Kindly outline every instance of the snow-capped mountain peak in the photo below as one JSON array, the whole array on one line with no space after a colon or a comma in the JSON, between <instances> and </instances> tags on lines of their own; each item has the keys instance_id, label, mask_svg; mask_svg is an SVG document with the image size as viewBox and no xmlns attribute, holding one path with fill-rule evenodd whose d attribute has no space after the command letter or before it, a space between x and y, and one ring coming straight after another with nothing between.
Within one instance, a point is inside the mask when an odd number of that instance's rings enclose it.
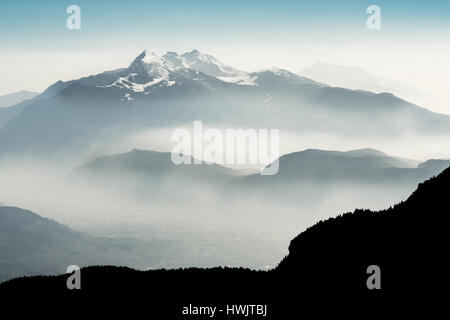
<instances>
[{"instance_id":1,"label":"snow-capped mountain peak","mask_svg":"<svg viewBox=\"0 0 450 320\"><path fill-rule=\"evenodd\" d=\"M117 87L127 90L123 100L127 101L131 101L135 98L129 94L134 93L143 93L147 94L151 92L154 87L168 87L173 86L176 82L172 79L177 72L181 69L168 59L148 50L145 50L133 60L129 67L116 78L114 82L105 86L98 86L103 88L110 87Z\"/></svg>"},{"instance_id":2,"label":"snow-capped mountain peak","mask_svg":"<svg viewBox=\"0 0 450 320\"><path fill-rule=\"evenodd\" d=\"M184 62L182 58L177 52L169 51L162 57L171 63L176 67L181 68L188 68L190 67L186 64Z\"/></svg>"},{"instance_id":3,"label":"snow-capped mountain peak","mask_svg":"<svg viewBox=\"0 0 450 320\"><path fill-rule=\"evenodd\" d=\"M59 87L66 87L72 83L77 82L85 85L103 88L118 88L123 90L122 101L131 101L140 96L154 93L160 88L174 87L169 90L180 87L187 88L202 88L208 90L218 84L213 78L233 85L248 86L270 85L274 81L282 81L295 84L308 84L323 85L302 77L283 69L275 68L259 72L249 73L237 70L224 64L214 57L194 49L194 50L181 54L170 51L161 56L149 50L145 50L132 61L128 68L103 73L98 75L76 80L66 84L59 85Z\"/></svg>"},{"instance_id":4,"label":"snow-capped mountain peak","mask_svg":"<svg viewBox=\"0 0 450 320\"><path fill-rule=\"evenodd\" d=\"M196 70L203 73L213 77L227 77L236 76L244 74L244 72L234 69L224 64L213 56L203 53L196 49L189 52L186 52L180 55L175 52L168 52L162 57L169 61L175 66L179 68L186 68Z\"/></svg>"},{"instance_id":5,"label":"snow-capped mountain peak","mask_svg":"<svg viewBox=\"0 0 450 320\"><path fill-rule=\"evenodd\" d=\"M198 63L200 61L205 63L212 64L222 65L222 63L218 60L212 56L205 54L202 53L196 49L195 49L190 52L185 52L187 53L182 54L182 56L187 63L190 64Z\"/></svg>"},{"instance_id":6,"label":"snow-capped mountain peak","mask_svg":"<svg viewBox=\"0 0 450 320\"><path fill-rule=\"evenodd\" d=\"M142 76L145 74L152 78L161 77L168 77L169 73L175 71L176 68L175 65L163 57L157 55L153 52L148 51L150 50L144 50L138 57L134 59L129 68L130 72L135 73L138 75Z\"/></svg>"},{"instance_id":7,"label":"snow-capped mountain peak","mask_svg":"<svg viewBox=\"0 0 450 320\"><path fill-rule=\"evenodd\" d=\"M155 63L160 64L164 64L166 63L165 59L164 59L153 52L152 52L147 49L138 57L140 57L142 62L146 64L151 64Z\"/></svg>"}]
</instances>

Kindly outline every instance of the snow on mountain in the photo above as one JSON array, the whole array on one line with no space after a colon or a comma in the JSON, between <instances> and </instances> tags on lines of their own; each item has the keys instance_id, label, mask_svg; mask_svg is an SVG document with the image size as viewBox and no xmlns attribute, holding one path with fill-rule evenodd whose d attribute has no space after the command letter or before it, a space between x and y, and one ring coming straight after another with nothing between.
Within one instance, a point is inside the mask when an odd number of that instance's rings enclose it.
<instances>
[{"instance_id":1,"label":"snow on mountain","mask_svg":"<svg viewBox=\"0 0 450 320\"><path fill-rule=\"evenodd\" d=\"M450 131L450 116L433 113L389 94L376 94L364 91L356 91L328 86L300 76L283 69L274 68L257 72L247 73L228 68L209 55L202 54L196 50L180 55L174 52L169 52L161 56L146 50L133 60L128 67L106 72L67 82L58 81L33 100L27 107L2 116L0 111L0 143L1 155L22 152L48 154L53 151L64 152L73 152L74 148L83 149L85 145L104 141L105 137L118 138L149 127L165 124L169 126L202 119L221 125L249 126L267 128L273 126L302 134L332 134L340 137L355 136L373 136L376 143L404 133L419 135L448 135ZM213 72L222 74L215 77Z\"/></svg>"},{"instance_id":2,"label":"snow on mountain","mask_svg":"<svg viewBox=\"0 0 450 320\"><path fill-rule=\"evenodd\" d=\"M189 68L189 66L179 54L178 56L178 53L171 51L170 51L163 55L163 58L170 62L171 63L175 66L181 68L181 67L188 68Z\"/></svg>"},{"instance_id":3,"label":"snow on mountain","mask_svg":"<svg viewBox=\"0 0 450 320\"><path fill-rule=\"evenodd\" d=\"M129 80L139 75L136 73L131 73L124 77L120 77L115 81L112 84L104 86L97 86L102 88L113 87L125 88L127 89L134 92L144 92L147 87L150 87L161 82L167 78L163 77L155 78L154 79L146 83L136 83L131 80Z\"/></svg>"},{"instance_id":4,"label":"snow on mountain","mask_svg":"<svg viewBox=\"0 0 450 320\"><path fill-rule=\"evenodd\" d=\"M176 68L173 63L164 58L159 56L152 52L146 50L138 56L131 64L128 71L136 73L139 75L143 75L145 74L152 78L167 78L171 72L175 72Z\"/></svg>"},{"instance_id":5,"label":"snow on mountain","mask_svg":"<svg viewBox=\"0 0 450 320\"><path fill-rule=\"evenodd\" d=\"M323 83L317 82L308 78L302 77L287 70L279 68L273 67L269 69L264 69L260 71L251 73L247 75L254 81L255 85L260 85L266 83L266 84L275 81L281 80L285 83L293 83L303 85L313 85L323 87L329 86Z\"/></svg>"},{"instance_id":6,"label":"snow on mountain","mask_svg":"<svg viewBox=\"0 0 450 320\"><path fill-rule=\"evenodd\" d=\"M195 49L190 52L183 53L182 55L179 55L175 52L169 52L162 56L177 66L181 67L197 70L210 76L215 77L228 77L242 75L246 73L233 68L224 64L220 61L214 57L210 55L202 53Z\"/></svg>"},{"instance_id":7,"label":"snow on mountain","mask_svg":"<svg viewBox=\"0 0 450 320\"><path fill-rule=\"evenodd\" d=\"M172 75L179 72L182 67L174 65L171 61L152 52L145 50L136 58L132 62L124 74L119 76L115 81L108 85L98 86L103 88L112 87L124 88L135 93L139 93L146 92L146 89L159 84L159 86L167 86L169 87L177 83L173 80L171 80ZM130 95L130 93L126 93L124 97L127 101L132 101L133 99Z\"/></svg>"},{"instance_id":8,"label":"snow on mountain","mask_svg":"<svg viewBox=\"0 0 450 320\"><path fill-rule=\"evenodd\" d=\"M170 51L160 56L146 49L135 58L127 68L119 69L67 82L58 82L48 88L42 95L47 98L74 84L90 87L105 88L114 88L122 90L121 101L126 102L134 101L138 95L147 95L159 88L192 86L210 89L223 85L257 86L277 82L290 83L302 85L307 84L324 85L299 76L286 70L275 68L258 72L249 73L235 69L224 64L214 57L194 49L194 50L180 54Z\"/></svg>"},{"instance_id":9,"label":"snow on mountain","mask_svg":"<svg viewBox=\"0 0 450 320\"><path fill-rule=\"evenodd\" d=\"M242 73L244 74L240 74L233 76L228 76L216 77L219 79L225 82L232 83L240 85L257 86L257 84L255 81L257 78L257 76L252 76L248 74Z\"/></svg>"},{"instance_id":10,"label":"snow on mountain","mask_svg":"<svg viewBox=\"0 0 450 320\"><path fill-rule=\"evenodd\" d=\"M133 101L132 93L143 93L148 94L151 89L155 86L162 87L170 87L177 83L176 79L205 80L199 74L201 73L207 76L213 77L225 82L242 85L257 85L255 81L257 77L244 72L225 65L217 59L210 55L204 54L196 50L179 55L177 52L168 52L162 56L159 56L153 52L146 50L136 57L127 69L119 74L111 83L104 85L96 85L101 88L116 87L128 90L122 101Z\"/></svg>"}]
</instances>

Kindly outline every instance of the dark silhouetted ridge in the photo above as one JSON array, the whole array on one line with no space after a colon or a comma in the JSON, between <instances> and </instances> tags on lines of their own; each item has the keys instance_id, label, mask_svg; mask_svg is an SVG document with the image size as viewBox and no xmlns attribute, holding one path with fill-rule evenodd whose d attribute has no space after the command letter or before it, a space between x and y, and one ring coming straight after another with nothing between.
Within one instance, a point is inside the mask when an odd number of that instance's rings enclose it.
<instances>
[{"instance_id":1,"label":"dark silhouetted ridge","mask_svg":"<svg viewBox=\"0 0 450 320\"><path fill-rule=\"evenodd\" d=\"M159 319L172 319L180 315L181 306L192 303L221 305L224 309L226 304L247 303L268 304L273 319L281 319L287 315L300 315L313 305L330 306L334 301L356 308L369 304L379 309L389 299L396 300L407 297L421 297L422 301L435 295L440 287L445 287L446 265L444 258L447 252L448 235L446 231L448 210L448 191L450 187L450 168L441 174L419 185L418 189L404 202L382 211L359 210L320 222L303 232L291 242L288 255L276 269L267 272L225 268L139 271L118 267L91 267L82 269L82 290L75 292L66 289L66 276L20 278L0 284L0 293L38 291L42 297L57 293L59 298L68 297L71 304L76 297L86 302L93 293L97 299L114 299L126 305L130 302L145 300ZM381 290L368 290L366 283L368 277L367 268L372 265L380 266L381 274ZM335 313L335 309L319 308L315 311Z\"/></svg>"}]
</instances>

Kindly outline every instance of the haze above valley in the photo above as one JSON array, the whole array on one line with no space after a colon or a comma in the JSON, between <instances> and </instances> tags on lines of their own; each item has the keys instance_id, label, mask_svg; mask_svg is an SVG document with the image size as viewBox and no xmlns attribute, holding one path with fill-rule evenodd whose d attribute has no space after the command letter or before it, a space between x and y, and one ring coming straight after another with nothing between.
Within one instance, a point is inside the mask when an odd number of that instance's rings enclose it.
<instances>
[{"instance_id":1,"label":"haze above valley","mask_svg":"<svg viewBox=\"0 0 450 320\"><path fill-rule=\"evenodd\" d=\"M51 218L78 231L88 232L93 238L83 239L102 246L109 236L119 248L133 246L132 266L137 268L231 265L262 269L271 267L282 258L292 237L316 222L357 208L382 209L405 199L419 183L441 172L449 163L450 116L433 112L387 92L378 93L337 87L284 69L271 68L254 72L246 72L223 63L214 56L194 50L181 54L171 51L161 55L145 49L121 69L109 70L88 77L55 82L39 95L0 110L0 201L6 205L29 209L44 217ZM280 173L268 177L241 171L237 172L219 165L174 165L169 158L172 145L170 135L176 127L191 130L194 120L202 120L206 126L223 130L227 128L280 128ZM345 81L347 69L336 72L337 81ZM375 86L378 78L364 75L371 82L366 86ZM96 263L94 250L89 253L88 263ZM98 254L98 261L114 261L110 257ZM129 258L124 252L112 251L119 257ZM233 167L247 170L249 166ZM153 247L153 251L148 250L149 242Z\"/></svg>"}]
</instances>

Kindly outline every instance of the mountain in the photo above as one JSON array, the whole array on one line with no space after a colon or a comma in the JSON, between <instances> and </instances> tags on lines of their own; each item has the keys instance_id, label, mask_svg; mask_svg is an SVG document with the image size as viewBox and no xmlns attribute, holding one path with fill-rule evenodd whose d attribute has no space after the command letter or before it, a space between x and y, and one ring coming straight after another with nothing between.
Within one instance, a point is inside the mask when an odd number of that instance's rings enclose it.
<instances>
[{"instance_id":1,"label":"mountain","mask_svg":"<svg viewBox=\"0 0 450 320\"><path fill-rule=\"evenodd\" d=\"M321 62L302 69L298 74L318 81L323 82L335 87L340 87L355 90L363 90L378 93L389 92L404 98L413 95L411 94L419 95L420 93L418 89L403 83L375 75L359 67L339 65Z\"/></svg>"},{"instance_id":2,"label":"mountain","mask_svg":"<svg viewBox=\"0 0 450 320\"><path fill-rule=\"evenodd\" d=\"M22 111L21 110L8 108L3 108L5 109L0 109L0 129L7 123L11 120L18 114Z\"/></svg>"},{"instance_id":3,"label":"mountain","mask_svg":"<svg viewBox=\"0 0 450 320\"><path fill-rule=\"evenodd\" d=\"M448 240L446 229L448 205L445 194L450 184L450 169L446 169L443 173L419 185L418 189L406 200L386 210L375 212L367 210L359 210L320 222L302 233L291 242L288 255L277 268L277 272L297 275L295 282L310 285L325 286L330 280L334 287L346 286L363 291L365 284L356 275L364 273L367 266L375 264L381 268L384 283L382 287L390 293L406 292L411 289L415 293L433 292L426 289L439 287L444 284L441 272L443 272L445 247ZM340 275L336 277L327 272L329 265L333 265L333 275ZM310 277L313 273L324 277ZM407 270L403 267L407 265L412 267Z\"/></svg>"},{"instance_id":4,"label":"mountain","mask_svg":"<svg viewBox=\"0 0 450 320\"><path fill-rule=\"evenodd\" d=\"M13 119L20 114L27 105L31 104L38 99L38 96L33 97L33 98L26 100L14 105L2 108L0 108L0 129Z\"/></svg>"},{"instance_id":5,"label":"mountain","mask_svg":"<svg viewBox=\"0 0 450 320\"><path fill-rule=\"evenodd\" d=\"M294 74L288 71L276 68L257 72L247 73L225 66L216 59L195 50L181 55L170 52L161 57L147 50L133 60L128 67L66 82L58 82L52 85L0 128L0 147L5 155L19 153L28 153L48 156L58 152L80 154L92 147L129 139L135 133L150 129L179 126L200 119L212 126L271 128L276 128L301 134L330 134L347 138L356 136L387 141L393 136L415 134L426 139L431 135L450 135L450 116L434 113L400 99L389 93L378 94L332 87Z\"/></svg>"},{"instance_id":6,"label":"mountain","mask_svg":"<svg viewBox=\"0 0 450 320\"><path fill-rule=\"evenodd\" d=\"M58 81L57 83L51 86L42 93L41 94L32 92L22 91L20 92L25 92L25 96L28 98L21 101L2 108L0 106L0 129L17 117L27 106L37 104L39 101L44 100L52 96L61 90L65 86L62 81Z\"/></svg>"},{"instance_id":7,"label":"mountain","mask_svg":"<svg viewBox=\"0 0 450 320\"><path fill-rule=\"evenodd\" d=\"M18 92L9 94L1 96L0 97L0 108L3 108L12 106L22 102L33 98L40 94L36 92L26 91L20 91Z\"/></svg>"},{"instance_id":8,"label":"mountain","mask_svg":"<svg viewBox=\"0 0 450 320\"><path fill-rule=\"evenodd\" d=\"M82 179L87 179L90 183L127 185L136 187L136 193L144 184L147 193L152 187L162 192L161 184L170 189L169 186L182 190L189 184L207 186L220 189L232 187L232 192L247 194L251 191L280 188L288 192L295 191L294 185L304 185L326 187L337 185L355 185L359 187L364 185L372 187L389 185L392 187L411 188L450 167L450 160L431 160L415 165L413 160L394 157L388 155L378 150L369 148L349 151L338 151L310 149L281 156L278 160L279 170L277 174L264 176L257 173L242 175L233 170L217 164L194 164L194 158L185 155L185 160L192 164L186 164L176 165L172 162L171 153L135 149L127 153L102 156L91 162L76 169L72 175L73 182Z\"/></svg>"},{"instance_id":9,"label":"mountain","mask_svg":"<svg viewBox=\"0 0 450 320\"><path fill-rule=\"evenodd\" d=\"M76 169L72 174L73 181L85 179L90 183L126 185L130 187L134 185L138 194L144 184L146 192L151 190L150 186L156 190L163 191L160 186L163 182L166 188L175 188L179 190L190 189L182 187L190 184L200 186L208 186L213 189L232 188L231 192L246 194L260 190L270 189L274 191L280 188L285 193L294 192L299 185L322 188L339 185L344 186L373 187L390 185L392 187L407 188L408 194L419 183L441 172L450 166L450 160L430 160L416 165L414 160L393 157L375 149L363 149L347 151L339 151L310 149L283 155L278 159L279 169L277 174L264 176L257 173L243 175L233 170L217 164L194 164L194 158L185 155L185 160L192 164L186 164L176 165L172 162L171 153L135 149L126 153L100 157Z\"/></svg>"},{"instance_id":10,"label":"mountain","mask_svg":"<svg viewBox=\"0 0 450 320\"><path fill-rule=\"evenodd\" d=\"M40 299L56 298L61 305L73 305L74 297L87 303L96 293L96 304L101 300L120 302L119 309L129 311L132 303L138 310L147 310L150 305L153 313L160 319L171 319L182 310L180 306L192 306L192 301L210 306L229 306L240 301L245 304L249 296L269 309L272 318L279 319L312 311L316 314L339 315L341 309L348 313L349 308L366 310L375 304L379 312L392 311L392 304L419 298L422 306L439 295L439 288L445 287L445 256L448 234L445 230L448 210L447 191L450 187L450 168L439 175L419 185L416 191L405 201L385 210L377 212L359 210L319 222L293 239L289 247L289 253L274 270L263 272L229 268L138 271L126 268L112 267L93 267L82 269L82 292L67 292L65 284L68 275L17 279L0 284L0 292L11 297L19 294L24 300L24 292L30 294L30 298L37 299L33 292L39 292ZM368 288L375 282L380 289ZM136 303L141 299L146 300L145 304ZM299 300L302 306L299 312ZM406 309L400 308L403 314Z\"/></svg>"},{"instance_id":11,"label":"mountain","mask_svg":"<svg viewBox=\"0 0 450 320\"><path fill-rule=\"evenodd\" d=\"M278 243L274 243L264 235L252 233L247 234L229 229L220 232L204 229L195 226L165 223L156 224L154 220L141 220L139 228L127 236L126 228L132 228L131 220L135 219L133 208L124 204L121 210L123 215L122 227L117 234L103 224L101 231L102 236L93 236L93 231L80 232L54 221L38 215L28 210L6 206L0 206L0 283L12 278L40 274L63 274L69 265L87 266L92 265L121 265L139 269L174 268L195 266L204 267L219 265L247 265L253 268L261 269L277 260L283 256ZM93 210L92 215L101 215L100 210ZM195 212L189 212L188 220L195 216ZM83 225L89 225L89 221L83 220ZM263 245L266 250L258 251ZM188 208L182 208L186 214ZM150 209L146 214L154 213ZM166 215L173 213L167 210Z\"/></svg>"},{"instance_id":12,"label":"mountain","mask_svg":"<svg viewBox=\"0 0 450 320\"><path fill-rule=\"evenodd\" d=\"M182 215L186 217L186 212L204 212L208 207L217 205L215 196L227 194L227 189L232 182L237 179L239 174L233 170L216 164L194 164L195 159L189 156L184 157L184 161L190 161L191 165L187 164L176 165L172 162L171 153L135 149L129 152L100 157L74 170L69 179L70 186L87 186L95 189L112 192L112 197L135 203L144 203L153 208L154 214L158 212L166 216L168 211L172 220L176 215L175 211L183 211Z\"/></svg>"},{"instance_id":13,"label":"mountain","mask_svg":"<svg viewBox=\"0 0 450 320\"><path fill-rule=\"evenodd\" d=\"M294 86L309 85L317 87L328 87L328 85L297 75L287 70L273 67L274 68L258 71L260 72L254 72L249 74L250 78L254 79L255 85L267 87L275 87L278 89L282 89L286 86Z\"/></svg>"},{"instance_id":14,"label":"mountain","mask_svg":"<svg viewBox=\"0 0 450 320\"><path fill-rule=\"evenodd\" d=\"M109 174L114 173L127 172L131 174L135 173L139 175L175 175L181 179L185 178L184 173L193 176L200 178L200 175L205 175L205 179L214 179L214 177L219 175L228 176L234 175L233 170L216 164L209 164L203 163L199 164L195 164L195 158L188 156L182 156L183 161L188 162L193 165L178 165L174 164L171 158L172 154L168 152L160 152L148 150L142 150L135 149L126 153L100 157L77 170L80 173L87 172L99 174Z\"/></svg>"},{"instance_id":15,"label":"mountain","mask_svg":"<svg viewBox=\"0 0 450 320\"><path fill-rule=\"evenodd\" d=\"M71 230L66 227L55 222L41 217L29 211L11 207L0 207L0 226L1 244L0 271L0 282L10 278L30 274L31 269L34 274L40 274L63 273L68 265L70 265L70 252L64 252L68 243L81 242L82 235ZM58 254L63 254L67 256L61 259L61 263L51 262L56 258Z\"/></svg>"},{"instance_id":16,"label":"mountain","mask_svg":"<svg viewBox=\"0 0 450 320\"><path fill-rule=\"evenodd\" d=\"M165 178L172 178L178 180L178 183L186 181L186 179L196 179L205 183L219 179L226 179L237 174L233 170L214 163L210 164L205 163L195 164L197 160L189 156L182 156L183 160L191 164L182 164L178 165L174 164L171 158L172 154L168 152L160 152L148 150L142 150L134 149L126 153L99 157L93 161L83 166L76 169L73 176L88 176L102 178L111 177L115 175L127 175L131 177L146 179L150 178L153 183Z\"/></svg>"},{"instance_id":17,"label":"mountain","mask_svg":"<svg viewBox=\"0 0 450 320\"><path fill-rule=\"evenodd\" d=\"M400 172L414 171L431 170L428 178L450 166L450 160L432 160L414 165L415 161L390 156L378 150L369 148L343 152L326 150L310 149L281 156L278 160L280 164L280 170L273 178L282 177L297 179L304 179L308 178L317 182L324 179L328 181L344 181L348 178L357 177L362 180L368 178L362 175L372 173L375 177L381 171L387 169ZM195 164L195 159L189 156L184 156L184 161L191 163L193 165L176 165L172 162L171 153L135 149L129 152L100 157L89 163L75 170L73 176L87 175L109 177L122 174L133 175L145 178L152 178L173 176L182 180L188 177L197 179L210 180L225 179L231 176L243 176L233 170L217 164ZM259 173L254 175L248 174L248 178L260 176ZM264 180L273 179L270 177L263 177Z\"/></svg>"},{"instance_id":18,"label":"mountain","mask_svg":"<svg viewBox=\"0 0 450 320\"><path fill-rule=\"evenodd\" d=\"M415 185L441 172L450 166L450 160L435 160L428 161L417 166L411 166L410 160L393 157L374 149L363 149L344 152L336 151L308 149L308 150L293 153L282 156L279 160L279 171L277 175L273 176L272 180L282 180L283 182L296 181L323 183L338 182L336 183L357 182L370 184L385 183L389 183L392 185L397 185L403 183ZM257 179L258 175L251 178Z\"/></svg>"},{"instance_id":19,"label":"mountain","mask_svg":"<svg viewBox=\"0 0 450 320\"><path fill-rule=\"evenodd\" d=\"M245 215L249 207L253 213L258 212L259 222L263 226L274 218L268 209L288 207L285 218L299 226L306 226L331 212L330 207L334 210L347 210L353 207L383 208L408 196L418 184L450 167L450 160L432 161L411 167L411 161L396 158L374 149L351 150L346 152L310 149L281 156L279 160L279 172L274 175L262 175L258 174L238 175L235 171L216 164L173 165L170 153L141 150L101 157L76 169L70 179L71 183L106 189L113 193L108 197L127 199L152 206L160 205L154 209L155 213L163 210L169 203L201 215L204 222L220 217L221 213L213 214L214 211L227 212L226 216L232 220L235 215L239 216L241 228L251 223L252 214ZM285 220L281 219L276 223L290 230ZM172 217L176 215L174 208L167 208ZM213 207L219 206L220 210Z\"/></svg>"},{"instance_id":20,"label":"mountain","mask_svg":"<svg viewBox=\"0 0 450 320\"><path fill-rule=\"evenodd\" d=\"M266 207L285 208L279 214L290 213L283 219L288 219L291 223L305 227L315 222L319 219L326 219L334 214L354 208L368 208L376 210L385 208L391 204L404 200L415 188L420 183L440 173L446 168L450 167L450 161L432 162L416 166L411 166L410 162L387 155L379 151L371 149L354 150L346 152L310 149L281 156L278 161L279 171L274 175L265 175L255 174L243 177L233 183L232 199L241 199L243 194L248 204L253 202L264 203ZM261 208L266 219L271 215ZM290 228L285 223L285 228Z\"/></svg>"},{"instance_id":21,"label":"mountain","mask_svg":"<svg viewBox=\"0 0 450 320\"><path fill-rule=\"evenodd\" d=\"M433 159L419 164L418 167L418 168L423 169L427 169L431 168L439 170L444 170L450 166L450 160L437 159Z\"/></svg>"},{"instance_id":22,"label":"mountain","mask_svg":"<svg viewBox=\"0 0 450 320\"><path fill-rule=\"evenodd\" d=\"M152 242L147 242L124 238L117 238L93 237L87 234L75 231L55 221L40 216L30 211L8 206L0 206L0 282L19 276L42 274L60 274L65 273L67 266L74 264L78 265L107 264L132 265L138 268L144 268L160 260L158 247L163 248L167 246ZM154 251L149 253L145 246L152 246Z\"/></svg>"},{"instance_id":23,"label":"mountain","mask_svg":"<svg viewBox=\"0 0 450 320\"><path fill-rule=\"evenodd\" d=\"M46 97L50 97L71 86L77 84L88 87L105 88L120 88L122 92L129 93L122 101L133 101L133 96L138 96L147 95L165 87L178 86L186 85L196 87L200 87L206 83L203 82L214 82L216 76L219 75L219 71L212 71L209 69L223 69L224 75L236 74L240 72L224 65L213 57L202 53L196 50L180 55L174 52L169 52L162 56L160 56L148 50L144 50L141 54L136 57L131 63L128 68L124 68L106 72L96 75L67 82L58 82L48 88L44 93Z\"/></svg>"},{"instance_id":24,"label":"mountain","mask_svg":"<svg viewBox=\"0 0 450 320\"><path fill-rule=\"evenodd\" d=\"M171 62L177 67L182 68L193 69L213 77L230 77L245 74L245 72L237 70L231 67L224 64L214 57L210 55L202 53L195 49L190 52L187 52L179 56L176 52L168 52L162 57Z\"/></svg>"}]
</instances>

